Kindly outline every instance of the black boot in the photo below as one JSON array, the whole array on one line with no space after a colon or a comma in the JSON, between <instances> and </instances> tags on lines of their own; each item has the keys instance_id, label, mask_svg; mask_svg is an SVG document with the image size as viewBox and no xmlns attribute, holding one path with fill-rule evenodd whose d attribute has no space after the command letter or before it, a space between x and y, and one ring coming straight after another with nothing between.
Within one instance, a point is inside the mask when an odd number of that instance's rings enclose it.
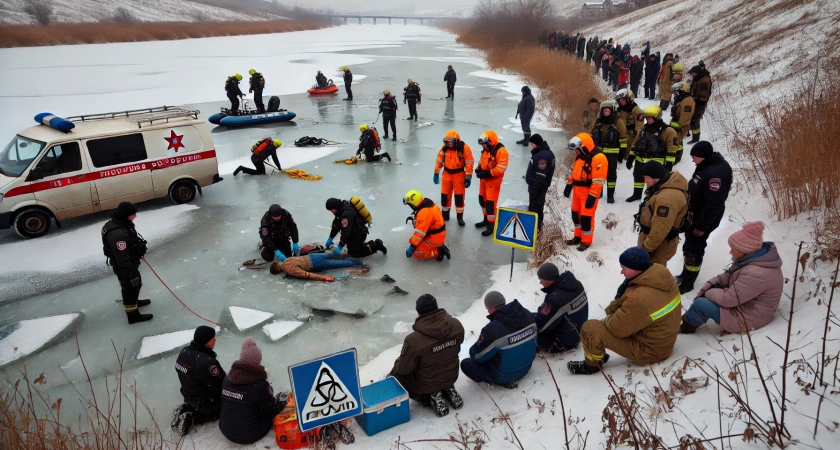
<instances>
[{"instance_id":1,"label":"black boot","mask_svg":"<svg viewBox=\"0 0 840 450\"><path fill-rule=\"evenodd\" d=\"M450 211L442 211L442 216L444 221L449 221L450 217Z\"/></svg>"},{"instance_id":2,"label":"black boot","mask_svg":"<svg viewBox=\"0 0 840 450\"><path fill-rule=\"evenodd\" d=\"M568 240L565 241L566 245L571 246L577 245L581 243L581 238L576 236L572 239Z\"/></svg>"},{"instance_id":3,"label":"black boot","mask_svg":"<svg viewBox=\"0 0 840 450\"><path fill-rule=\"evenodd\" d=\"M384 254L387 254L387 249L384 245L383 241L380 239L376 239L373 243L372 250L373 248L374 252L379 251L380 251Z\"/></svg>"},{"instance_id":4,"label":"black boot","mask_svg":"<svg viewBox=\"0 0 840 450\"><path fill-rule=\"evenodd\" d=\"M691 144L699 142L700 138L700 132L696 132L698 133L692 133L692 139L688 142L691 143Z\"/></svg>"},{"instance_id":5,"label":"black boot","mask_svg":"<svg viewBox=\"0 0 840 450\"><path fill-rule=\"evenodd\" d=\"M596 373L600 371L602 365L608 362L609 358L609 354L605 353L604 357L602 359L597 366L592 366L588 365L585 361L571 361L567 363L567 367L570 372L577 375L584 374L588 375Z\"/></svg>"},{"instance_id":6,"label":"black boot","mask_svg":"<svg viewBox=\"0 0 840 450\"><path fill-rule=\"evenodd\" d=\"M137 303L138 308L139 307L142 307L147 306L151 304L151 301L148 299L139 299Z\"/></svg>"},{"instance_id":7,"label":"black boot","mask_svg":"<svg viewBox=\"0 0 840 450\"><path fill-rule=\"evenodd\" d=\"M450 251L446 245L441 245L438 250L438 254L437 259L438 261L442 261L445 256L447 260L451 259L451 255Z\"/></svg>"},{"instance_id":8,"label":"black boot","mask_svg":"<svg viewBox=\"0 0 840 450\"><path fill-rule=\"evenodd\" d=\"M456 410L461 408L464 403L462 398L459 394L455 389L454 386L449 388L442 391L444 397L452 406Z\"/></svg>"},{"instance_id":9,"label":"black boot","mask_svg":"<svg viewBox=\"0 0 840 450\"><path fill-rule=\"evenodd\" d=\"M128 323L131 324L152 320L154 314L141 314L136 308L132 311L125 311L128 319Z\"/></svg>"},{"instance_id":10,"label":"black boot","mask_svg":"<svg viewBox=\"0 0 840 450\"><path fill-rule=\"evenodd\" d=\"M685 314L683 314L681 320L682 320L680 326L679 330L680 334L694 334L698 327L691 324L687 321Z\"/></svg>"},{"instance_id":11,"label":"black boot","mask_svg":"<svg viewBox=\"0 0 840 450\"><path fill-rule=\"evenodd\" d=\"M392 138L392 141L396 141L397 139L397 137L395 133L394 134Z\"/></svg>"},{"instance_id":12,"label":"black boot","mask_svg":"<svg viewBox=\"0 0 840 450\"><path fill-rule=\"evenodd\" d=\"M234 178L236 176L242 171L243 167L244 166L238 166L238 167L233 173Z\"/></svg>"},{"instance_id":13,"label":"black boot","mask_svg":"<svg viewBox=\"0 0 840 450\"><path fill-rule=\"evenodd\" d=\"M578 251L582 252L586 250L590 247L590 245L582 243L580 243L580 244L577 248Z\"/></svg>"},{"instance_id":14,"label":"black boot","mask_svg":"<svg viewBox=\"0 0 840 450\"><path fill-rule=\"evenodd\" d=\"M492 223L488 222L486 226L486 229L482 232L482 236L488 236L492 235L494 231L494 227L495 223Z\"/></svg>"},{"instance_id":15,"label":"black boot","mask_svg":"<svg viewBox=\"0 0 840 450\"><path fill-rule=\"evenodd\" d=\"M488 223L486 216L485 216L483 220L481 222L475 223L475 227L478 228L486 227Z\"/></svg>"},{"instance_id":16,"label":"black boot","mask_svg":"<svg viewBox=\"0 0 840 450\"><path fill-rule=\"evenodd\" d=\"M607 191L607 203L611 204L614 203L615 203L614 196L615 188L608 188Z\"/></svg>"},{"instance_id":17,"label":"black boot","mask_svg":"<svg viewBox=\"0 0 840 450\"><path fill-rule=\"evenodd\" d=\"M431 405L437 417L441 417L445 416L449 414L449 408L444 400L443 395L439 390L438 392L431 394L430 397Z\"/></svg>"},{"instance_id":18,"label":"black boot","mask_svg":"<svg viewBox=\"0 0 840 450\"><path fill-rule=\"evenodd\" d=\"M625 202L634 202L642 199L643 188L634 188L632 196L627 198Z\"/></svg>"},{"instance_id":19,"label":"black boot","mask_svg":"<svg viewBox=\"0 0 840 450\"><path fill-rule=\"evenodd\" d=\"M414 119L415 123L418 119L418 117L415 113Z\"/></svg>"},{"instance_id":20,"label":"black boot","mask_svg":"<svg viewBox=\"0 0 840 450\"><path fill-rule=\"evenodd\" d=\"M665 100L660 100L660 104L659 105L662 112L667 111L669 105L669 101Z\"/></svg>"},{"instance_id":21,"label":"black boot","mask_svg":"<svg viewBox=\"0 0 840 450\"><path fill-rule=\"evenodd\" d=\"M381 154L381 158L386 159L387 159L389 163L392 162L392 159L388 152L385 152Z\"/></svg>"},{"instance_id":22,"label":"black boot","mask_svg":"<svg viewBox=\"0 0 840 450\"><path fill-rule=\"evenodd\" d=\"M457 215L457 219L459 226L465 226L465 222L463 218L463 213L458 213Z\"/></svg>"},{"instance_id":23,"label":"black boot","mask_svg":"<svg viewBox=\"0 0 840 450\"><path fill-rule=\"evenodd\" d=\"M680 293L683 294L693 291L695 282L699 275L699 271L697 272L683 270L683 273L676 278Z\"/></svg>"}]
</instances>

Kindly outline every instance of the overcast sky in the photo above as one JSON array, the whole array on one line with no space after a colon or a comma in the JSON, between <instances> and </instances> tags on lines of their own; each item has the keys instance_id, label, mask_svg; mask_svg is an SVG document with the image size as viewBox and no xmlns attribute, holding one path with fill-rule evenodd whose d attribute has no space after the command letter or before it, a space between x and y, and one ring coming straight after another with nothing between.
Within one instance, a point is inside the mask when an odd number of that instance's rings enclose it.
<instances>
[{"instance_id":1,"label":"overcast sky","mask_svg":"<svg viewBox=\"0 0 840 450\"><path fill-rule=\"evenodd\" d=\"M405 10L420 10L469 6L477 4L480 0L304 0L280 0L281 3L295 5L310 8L323 8L332 7L334 10L347 12L354 11L364 11L369 12L380 11L384 12L388 11Z\"/></svg>"}]
</instances>

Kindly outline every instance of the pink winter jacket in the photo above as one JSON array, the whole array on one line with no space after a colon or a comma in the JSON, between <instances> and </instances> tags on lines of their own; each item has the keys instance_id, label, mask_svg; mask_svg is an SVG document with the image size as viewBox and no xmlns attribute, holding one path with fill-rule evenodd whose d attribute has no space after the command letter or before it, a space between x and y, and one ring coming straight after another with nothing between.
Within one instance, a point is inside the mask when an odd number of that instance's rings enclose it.
<instances>
[{"instance_id":1,"label":"pink winter jacket","mask_svg":"<svg viewBox=\"0 0 840 450\"><path fill-rule=\"evenodd\" d=\"M726 332L737 333L762 327L771 321L777 309L783 292L784 278L781 268L782 262L775 245L771 242L765 242L763 247L767 252L759 256L734 264L725 272L707 281L697 296L707 298L720 306L720 325Z\"/></svg>"}]
</instances>

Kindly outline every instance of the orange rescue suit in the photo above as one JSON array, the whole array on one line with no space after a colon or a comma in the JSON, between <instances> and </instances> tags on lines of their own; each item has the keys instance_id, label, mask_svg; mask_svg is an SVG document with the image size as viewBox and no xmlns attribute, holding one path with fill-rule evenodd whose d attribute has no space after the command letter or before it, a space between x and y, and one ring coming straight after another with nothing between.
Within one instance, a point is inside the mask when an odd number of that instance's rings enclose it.
<instances>
[{"instance_id":1,"label":"orange rescue suit","mask_svg":"<svg viewBox=\"0 0 840 450\"><path fill-rule=\"evenodd\" d=\"M412 256L417 259L429 259L438 257L438 248L445 243L446 234L445 225L441 211L434 202L426 198L419 203L414 220L414 232L409 241L412 246L416 246Z\"/></svg>"},{"instance_id":2,"label":"orange rescue suit","mask_svg":"<svg viewBox=\"0 0 840 450\"><path fill-rule=\"evenodd\" d=\"M499 196L504 174L507 169L509 156L507 150L499 141L499 139L495 132L488 130L486 133L489 140L490 151L482 149L479 165L479 169L489 172L489 175L480 179L479 200L479 204L484 210L484 216L489 223L495 223L496 218L495 211Z\"/></svg>"},{"instance_id":3,"label":"orange rescue suit","mask_svg":"<svg viewBox=\"0 0 840 450\"><path fill-rule=\"evenodd\" d=\"M608 168L608 162L606 157L599 149L584 156L578 155L566 184L572 185L573 192L571 205L573 222L575 227L574 236L581 238L581 243L590 246L594 236L595 218L598 202L606 180Z\"/></svg>"},{"instance_id":4,"label":"orange rescue suit","mask_svg":"<svg viewBox=\"0 0 840 450\"><path fill-rule=\"evenodd\" d=\"M455 139L455 148L448 148L445 143L440 149L437 156L434 173L439 175L443 168L441 192L441 206L444 218L449 217L451 196L454 190L456 214L463 214L464 210L465 178L472 177L474 160L471 148L460 139L460 135L456 131L452 130L445 135L445 140Z\"/></svg>"}]
</instances>

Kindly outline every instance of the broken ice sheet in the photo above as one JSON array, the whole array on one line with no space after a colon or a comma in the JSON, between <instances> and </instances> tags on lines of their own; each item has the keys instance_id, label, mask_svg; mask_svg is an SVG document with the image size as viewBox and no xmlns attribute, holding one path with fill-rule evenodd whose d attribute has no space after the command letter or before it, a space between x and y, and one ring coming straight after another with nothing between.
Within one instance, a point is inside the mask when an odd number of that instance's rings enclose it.
<instances>
[{"instance_id":1,"label":"broken ice sheet","mask_svg":"<svg viewBox=\"0 0 840 450\"><path fill-rule=\"evenodd\" d=\"M272 341L276 341L289 334L303 324L303 322L295 321L276 321L272 323L263 326L262 330Z\"/></svg>"},{"instance_id":2,"label":"broken ice sheet","mask_svg":"<svg viewBox=\"0 0 840 450\"><path fill-rule=\"evenodd\" d=\"M254 309L246 308L235 306L230 306L229 309L230 314L233 321L239 331L244 331L270 319L275 315L274 313L262 311Z\"/></svg>"},{"instance_id":3,"label":"broken ice sheet","mask_svg":"<svg viewBox=\"0 0 840 450\"><path fill-rule=\"evenodd\" d=\"M147 336L142 339L140 351L138 352L137 359L143 359L160 354L185 346L191 342L196 329L192 328L187 330L178 331L151 336ZM217 334L221 329L217 326L213 326Z\"/></svg>"},{"instance_id":4,"label":"broken ice sheet","mask_svg":"<svg viewBox=\"0 0 840 450\"><path fill-rule=\"evenodd\" d=\"M0 367L32 353L42 348L66 329L79 317L81 313L66 314L19 321L0 328Z\"/></svg>"}]
</instances>

